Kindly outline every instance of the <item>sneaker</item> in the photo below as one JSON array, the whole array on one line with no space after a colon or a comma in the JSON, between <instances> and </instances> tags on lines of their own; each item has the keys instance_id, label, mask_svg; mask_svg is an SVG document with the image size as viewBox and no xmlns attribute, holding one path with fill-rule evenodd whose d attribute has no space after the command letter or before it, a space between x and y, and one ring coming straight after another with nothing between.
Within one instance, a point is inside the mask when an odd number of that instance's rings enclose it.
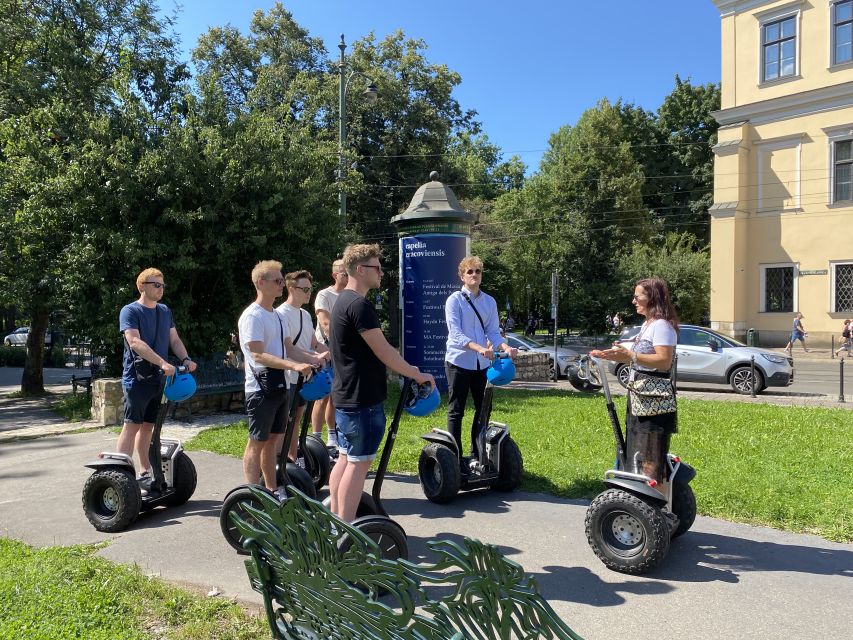
<instances>
[{"instance_id":1,"label":"sneaker","mask_svg":"<svg viewBox=\"0 0 853 640\"><path fill-rule=\"evenodd\" d=\"M139 486L141 495L143 496L148 496L151 490L151 487L154 480L149 469L139 474L136 479Z\"/></svg>"},{"instance_id":2,"label":"sneaker","mask_svg":"<svg viewBox=\"0 0 853 640\"><path fill-rule=\"evenodd\" d=\"M273 492L278 501L283 502L287 498L286 487L280 486Z\"/></svg>"}]
</instances>

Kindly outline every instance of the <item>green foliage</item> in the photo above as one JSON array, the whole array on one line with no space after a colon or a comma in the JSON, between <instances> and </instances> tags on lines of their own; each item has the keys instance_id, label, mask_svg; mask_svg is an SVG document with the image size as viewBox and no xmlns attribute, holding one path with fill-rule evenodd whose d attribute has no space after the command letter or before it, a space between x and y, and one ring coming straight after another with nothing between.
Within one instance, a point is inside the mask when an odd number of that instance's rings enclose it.
<instances>
[{"instance_id":1,"label":"green foliage","mask_svg":"<svg viewBox=\"0 0 853 640\"><path fill-rule=\"evenodd\" d=\"M0 610L0 637L34 640L69 640L80 638L91 640L146 640L154 634L159 638L180 638L186 640L248 640L265 636L268 632L265 621L247 616L235 603L224 600L201 597L144 575L139 568L113 564L95 555L98 546L50 547L37 550L7 538L0 539Z\"/></svg>"},{"instance_id":2,"label":"green foliage","mask_svg":"<svg viewBox=\"0 0 853 640\"><path fill-rule=\"evenodd\" d=\"M0 346L0 366L11 367L21 367L24 365L26 358L26 349L19 347L9 346Z\"/></svg>"},{"instance_id":3,"label":"green foliage","mask_svg":"<svg viewBox=\"0 0 853 640\"><path fill-rule=\"evenodd\" d=\"M848 507L853 501L853 454L849 445L853 432L853 423L847 410L679 399L679 433L673 436L672 449L698 470L692 485L697 496L699 514L815 534L837 541L853 541L853 515ZM492 419L508 424L524 458L525 474L522 488L570 498L592 498L604 488L601 479L614 458L613 438L602 396L566 392L509 390L496 393ZM416 473L419 454L424 445L421 435L443 420L447 401L426 421L404 414L390 464L390 471ZM242 424L203 432L190 442L188 447L241 457L246 443L246 425ZM391 416L397 396L395 385L390 385L386 411ZM615 398L620 416L624 416L625 397ZM474 407L469 405L466 415L471 416Z\"/></svg>"},{"instance_id":4,"label":"green foliage","mask_svg":"<svg viewBox=\"0 0 853 640\"><path fill-rule=\"evenodd\" d=\"M75 394L68 394L64 395L55 402L51 404L51 410L60 415L68 422L77 422L91 419L91 399L85 392Z\"/></svg>"},{"instance_id":5,"label":"green foliage","mask_svg":"<svg viewBox=\"0 0 853 640\"><path fill-rule=\"evenodd\" d=\"M624 278L623 290L630 290L638 279L650 277L664 278L669 285L672 299L682 322L693 324L701 324L709 307L710 287L710 258L708 249L701 249L695 236L687 232L667 234L662 245L649 245L637 243L632 246L630 252L623 256L620 263L620 270ZM634 310L626 304L619 309L629 316L634 315Z\"/></svg>"}]
</instances>

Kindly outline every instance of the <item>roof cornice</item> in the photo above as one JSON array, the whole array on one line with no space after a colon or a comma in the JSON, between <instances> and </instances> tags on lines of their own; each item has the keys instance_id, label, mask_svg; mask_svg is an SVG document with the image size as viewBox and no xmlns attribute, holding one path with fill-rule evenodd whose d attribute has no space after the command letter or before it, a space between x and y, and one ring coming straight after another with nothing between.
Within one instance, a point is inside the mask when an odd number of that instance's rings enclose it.
<instances>
[{"instance_id":1,"label":"roof cornice","mask_svg":"<svg viewBox=\"0 0 853 640\"><path fill-rule=\"evenodd\" d=\"M746 11L775 2L777 0L711 0L720 12L722 17Z\"/></svg>"},{"instance_id":2,"label":"roof cornice","mask_svg":"<svg viewBox=\"0 0 853 640\"><path fill-rule=\"evenodd\" d=\"M828 111L853 106L853 81L838 84L770 99L712 112L718 123L722 126L744 121L748 121L753 125L795 118L818 112Z\"/></svg>"}]
</instances>

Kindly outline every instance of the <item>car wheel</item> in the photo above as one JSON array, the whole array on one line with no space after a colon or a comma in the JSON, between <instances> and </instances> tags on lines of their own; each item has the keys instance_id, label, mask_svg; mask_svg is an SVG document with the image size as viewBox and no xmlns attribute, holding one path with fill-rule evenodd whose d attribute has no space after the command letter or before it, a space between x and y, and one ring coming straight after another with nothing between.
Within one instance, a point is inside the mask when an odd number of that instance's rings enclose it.
<instances>
[{"instance_id":1,"label":"car wheel","mask_svg":"<svg viewBox=\"0 0 853 640\"><path fill-rule=\"evenodd\" d=\"M12 346L12 342L10 340L6 339L5 341L4 339L4 344L6 347L10 347Z\"/></svg>"},{"instance_id":2,"label":"car wheel","mask_svg":"<svg viewBox=\"0 0 853 640\"><path fill-rule=\"evenodd\" d=\"M734 369L730 375L729 382L734 391L740 394L747 395L751 395L751 368L748 366L741 366ZM756 368L755 373L756 377L755 384L755 393L761 393L765 387L763 376L760 371Z\"/></svg>"},{"instance_id":3,"label":"car wheel","mask_svg":"<svg viewBox=\"0 0 853 640\"><path fill-rule=\"evenodd\" d=\"M616 369L615 374L618 381L622 386L622 387L627 389L629 380L630 372L630 368L624 364L620 364Z\"/></svg>"}]
</instances>

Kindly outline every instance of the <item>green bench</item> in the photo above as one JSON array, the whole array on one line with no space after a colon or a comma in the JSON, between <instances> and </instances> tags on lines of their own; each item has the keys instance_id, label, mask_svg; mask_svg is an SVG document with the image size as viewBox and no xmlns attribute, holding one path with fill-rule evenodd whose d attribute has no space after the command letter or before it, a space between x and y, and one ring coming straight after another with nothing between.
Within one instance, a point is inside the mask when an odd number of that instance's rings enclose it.
<instances>
[{"instance_id":1,"label":"green bench","mask_svg":"<svg viewBox=\"0 0 853 640\"><path fill-rule=\"evenodd\" d=\"M382 559L378 546L363 533L334 516L321 504L290 487L292 497L281 504L262 490L253 491L262 509L246 505L242 514L231 512L231 519L245 538L245 548L252 554L245 564L252 588L263 596L265 612L274 640L332 639L337 640L398 640L529 639L580 640L540 595L534 579L526 575L520 565L503 557L496 547L466 537L463 544L439 540L426 543L439 559L432 565ZM345 533L352 537L354 544L341 554L338 544Z\"/></svg>"},{"instance_id":2,"label":"green bench","mask_svg":"<svg viewBox=\"0 0 853 640\"><path fill-rule=\"evenodd\" d=\"M245 378L244 370L227 365L224 353L215 353L209 358L198 361L196 370L192 373L196 381L197 389L194 397L200 397L214 395L221 395L226 400L218 406L217 410L230 410L235 400L235 394L242 394L244 390ZM174 418L179 407L186 411L186 418L191 420L192 408L192 399L190 401L176 404L172 411L172 418Z\"/></svg>"}]
</instances>

